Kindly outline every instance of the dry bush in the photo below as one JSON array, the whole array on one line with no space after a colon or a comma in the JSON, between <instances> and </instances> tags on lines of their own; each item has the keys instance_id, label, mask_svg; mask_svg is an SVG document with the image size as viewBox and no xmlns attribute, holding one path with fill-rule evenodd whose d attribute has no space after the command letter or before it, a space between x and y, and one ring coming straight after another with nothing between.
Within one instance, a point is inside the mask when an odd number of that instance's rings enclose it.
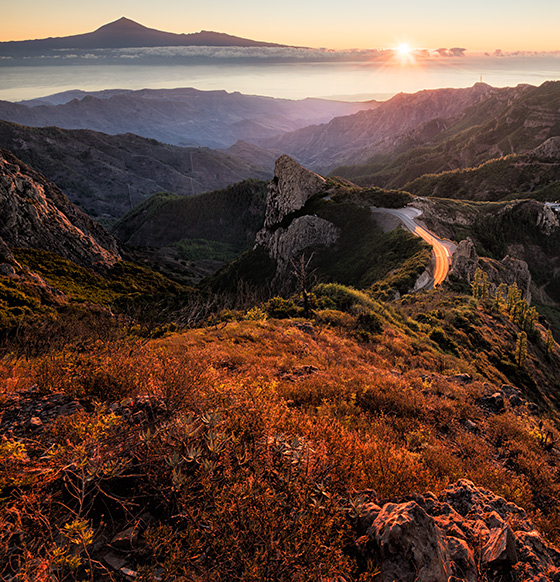
<instances>
[{"instance_id":1,"label":"dry bush","mask_svg":"<svg viewBox=\"0 0 560 582\"><path fill-rule=\"evenodd\" d=\"M537 424L527 413L490 415L477 405L485 379L474 365L437 351L421 331L411 329L402 318L373 343L359 343L338 326L314 322L311 326L288 320L236 321L145 342L95 342L50 353L30 361L29 370L5 365L1 372L5 381L14 376L34 379L45 394L61 391L89 402L88 410L56 420L31 438L11 437L0 443L0 563L7 564L0 575L32 576L25 562L65 580L109 579L92 548L138 520L141 513L148 510L154 519L142 539L147 545L133 557L141 580L151 580L158 567L168 579L251 580L365 579L374 572L361 571L348 549L354 534L348 508L360 492L374 489L383 500L430 489L436 493L458 477L467 477L528 509L551 537L560 534L560 519L555 505L559 496L556 453L543 446L546 430L555 436L554 423ZM164 404L160 416L129 418L136 394ZM463 371L477 378L466 386L447 377ZM467 433L467 419L477 424Z\"/></svg>"}]
</instances>

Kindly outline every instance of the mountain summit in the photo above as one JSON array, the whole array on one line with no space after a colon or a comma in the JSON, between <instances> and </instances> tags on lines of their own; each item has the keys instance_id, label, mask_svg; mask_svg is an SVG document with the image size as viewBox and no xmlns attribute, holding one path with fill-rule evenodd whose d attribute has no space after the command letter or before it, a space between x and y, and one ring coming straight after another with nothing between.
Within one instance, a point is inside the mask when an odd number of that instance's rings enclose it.
<instances>
[{"instance_id":1,"label":"mountain summit","mask_svg":"<svg viewBox=\"0 0 560 582\"><path fill-rule=\"evenodd\" d=\"M219 46L242 47L278 47L287 45L282 45L251 40L213 31L203 31L187 34L178 34L161 31L146 27L125 17L102 26L93 32L83 34L64 37L19 41L0 42L0 54L5 55L31 54L41 51L60 49L98 49L166 46Z\"/></svg>"}]
</instances>

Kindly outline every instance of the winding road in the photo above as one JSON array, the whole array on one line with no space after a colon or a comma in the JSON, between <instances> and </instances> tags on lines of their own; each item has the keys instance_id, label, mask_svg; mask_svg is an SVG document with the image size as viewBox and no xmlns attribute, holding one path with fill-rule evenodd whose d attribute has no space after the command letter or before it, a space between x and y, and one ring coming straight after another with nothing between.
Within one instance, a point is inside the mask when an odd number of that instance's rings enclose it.
<instances>
[{"instance_id":1,"label":"winding road","mask_svg":"<svg viewBox=\"0 0 560 582\"><path fill-rule=\"evenodd\" d=\"M448 274L450 265L451 256L456 249L456 245L450 241L439 238L415 221L415 218L421 214L421 211L412 207L408 207L400 209L390 209L373 207L371 211L390 214L398 218L410 232L420 237L432 246L435 258L435 263L433 277L433 282L431 281L423 288L430 289L439 285L444 281Z\"/></svg>"}]
</instances>

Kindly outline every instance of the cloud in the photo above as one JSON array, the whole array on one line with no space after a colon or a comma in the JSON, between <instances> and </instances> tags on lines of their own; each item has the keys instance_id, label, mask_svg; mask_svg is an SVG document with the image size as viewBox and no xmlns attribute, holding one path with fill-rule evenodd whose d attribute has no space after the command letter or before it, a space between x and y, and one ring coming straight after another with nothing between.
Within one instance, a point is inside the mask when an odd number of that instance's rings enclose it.
<instances>
[{"instance_id":1,"label":"cloud","mask_svg":"<svg viewBox=\"0 0 560 582\"><path fill-rule=\"evenodd\" d=\"M112 51L113 55L119 58L199 58L237 60L299 60L303 61L322 60L326 61L333 60L346 60L350 61L375 59L386 55L388 51L381 49L361 49L335 50L322 48L316 49L292 47L221 47L199 46L188 46L184 47L149 47L116 49Z\"/></svg>"},{"instance_id":2,"label":"cloud","mask_svg":"<svg viewBox=\"0 0 560 582\"><path fill-rule=\"evenodd\" d=\"M440 48L429 52L434 56L447 57L461 57L465 56L466 48L452 47L454 48Z\"/></svg>"}]
</instances>

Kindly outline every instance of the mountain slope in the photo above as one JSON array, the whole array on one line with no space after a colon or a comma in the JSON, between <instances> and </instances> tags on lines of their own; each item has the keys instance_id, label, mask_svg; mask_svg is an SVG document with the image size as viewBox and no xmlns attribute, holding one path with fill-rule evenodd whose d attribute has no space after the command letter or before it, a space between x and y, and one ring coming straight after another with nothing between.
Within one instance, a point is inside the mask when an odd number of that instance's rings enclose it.
<instances>
[{"instance_id":1,"label":"mountain slope","mask_svg":"<svg viewBox=\"0 0 560 582\"><path fill-rule=\"evenodd\" d=\"M436 119L400 136L395 147L384 152L372 152L373 156L357 165L336 168L333 173L353 180L362 185L377 185L385 187L402 187L407 183L427 173L434 173L478 166L484 162L511 154L523 154L543 144L547 139L560 135L560 82L546 82L539 87L525 86L501 90L497 93L489 93L486 99L474 104L452 119Z\"/></svg>"},{"instance_id":2,"label":"mountain slope","mask_svg":"<svg viewBox=\"0 0 560 582\"><path fill-rule=\"evenodd\" d=\"M201 91L190 88L173 89L105 91L89 93L80 93L78 98L56 105L27 106L0 100L0 119L31 126L55 126L67 129L90 129L111 134L132 133L176 145L227 148L240 139L246 140L272 136L313 124L326 122L337 116L376 107L377 102L353 103L317 99L291 100L216 91Z\"/></svg>"},{"instance_id":3,"label":"mountain slope","mask_svg":"<svg viewBox=\"0 0 560 582\"><path fill-rule=\"evenodd\" d=\"M116 241L99 225L72 204L68 200L57 187L31 168L21 162L8 151L0 149L0 239L9 247L19 247L39 249L55 253L80 265L92 268L106 268L112 266L119 258Z\"/></svg>"},{"instance_id":4,"label":"mountain slope","mask_svg":"<svg viewBox=\"0 0 560 582\"><path fill-rule=\"evenodd\" d=\"M164 191L186 196L223 187L250 177L265 179L271 177L274 157L251 146L239 144L234 151L240 155L204 148L183 148L164 144L130 134L113 136L86 130L64 130L57 128L31 128L0 121L0 146L8 149L56 183L75 204L93 217L116 219L153 194ZM258 155L259 161L255 163L250 160Z\"/></svg>"},{"instance_id":5,"label":"mountain slope","mask_svg":"<svg viewBox=\"0 0 560 582\"><path fill-rule=\"evenodd\" d=\"M560 137L552 137L536 148L525 154L513 154L497 159L493 159L477 167L450 171L437 174L426 174L404 185L405 190L419 196L436 196L442 198L448 198L468 200L491 201L514 197L530 197L535 199L555 201L560 197Z\"/></svg>"},{"instance_id":6,"label":"mountain slope","mask_svg":"<svg viewBox=\"0 0 560 582\"><path fill-rule=\"evenodd\" d=\"M266 183L255 180L247 180L224 189L189 197L162 194L154 196L123 217L115 226L112 232L122 243L135 245L156 247L169 246L187 239L201 239L227 244L235 254L244 250L253 244L256 233L263 225L266 190Z\"/></svg>"},{"instance_id":7,"label":"mountain slope","mask_svg":"<svg viewBox=\"0 0 560 582\"><path fill-rule=\"evenodd\" d=\"M39 53L46 50L75 49L92 49L138 47L177 46L226 46L249 47L270 47L287 46L271 43L261 42L210 31L205 31L189 34L177 34L165 32L146 27L129 19L123 17L115 21L102 26L93 32L65 37L18 41L0 42L0 55L14 55Z\"/></svg>"},{"instance_id":8,"label":"mountain slope","mask_svg":"<svg viewBox=\"0 0 560 582\"><path fill-rule=\"evenodd\" d=\"M315 169L326 171L339 164L363 162L376 153L392 152L400 145L407 135L433 120L445 120L457 118L470 107L479 104L485 105L487 115L494 110L499 110L511 99L528 91L526 87L497 89L478 82L473 87L465 89L444 89L421 91L414 94L400 94L381 104L375 110L359 112L353 115L336 118L326 124L306 128L274 138L259 140L259 144L282 151L294 157L297 161ZM432 132L438 133L446 127L443 121L438 127L432 128Z\"/></svg>"}]
</instances>

